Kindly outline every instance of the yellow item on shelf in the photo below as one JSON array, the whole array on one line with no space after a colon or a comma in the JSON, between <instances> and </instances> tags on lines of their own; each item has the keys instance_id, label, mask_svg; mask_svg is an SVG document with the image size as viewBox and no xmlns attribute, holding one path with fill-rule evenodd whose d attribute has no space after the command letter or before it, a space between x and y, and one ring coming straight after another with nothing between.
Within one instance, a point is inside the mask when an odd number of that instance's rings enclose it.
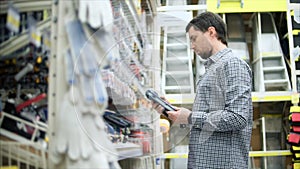
<instances>
[{"instance_id":1,"label":"yellow item on shelf","mask_svg":"<svg viewBox=\"0 0 300 169\"><path fill-rule=\"evenodd\" d=\"M19 167L17 166L4 166L0 167L0 169L19 169Z\"/></svg>"},{"instance_id":2,"label":"yellow item on shelf","mask_svg":"<svg viewBox=\"0 0 300 169\"><path fill-rule=\"evenodd\" d=\"M300 107L298 106L291 106L290 110L291 114L293 112L300 112Z\"/></svg>"},{"instance_id":3,"label":"yellow item on shelf","mask_svg":"<svg viewBox=\"0 0 300 169\"><path fill-rule=\"evenodd\" d=\"M300 147L298 146L292 146L292 150L295 151L299 151L300 149Z\"/></svg>"},{"instance_id":4,"label":"yellow item on shelf","mask_svg":"<svg viewBox=\"0 0 300 169\"><path fill-rule=\"evenodd\" d=\"M300 163L294 163L293 165L294 169L300 169Z\"/></svg>"},{"instance_id":5,"label":"yellow item on shelf","mask_svg":"<svg viewBox=\"0 0 300 169\"><path fill-rule=\"evenodd\" d=\"M160 119L160 129L162 133L167 133L169 131L170 127L170 122L168 120L164 119Z\"/></svg>"},{"instance_id":6,"label":"yellow item on shelf","mask_svg":"<svg viewBox=\"0 0 300 169\"><path fill-rule=\"evenodd\" d=\"M262 0L245 0L243 1L243 5L241 5L241 1L229 0L219 0L220 4L218 6L218 0L211 0L207 1L207 10L212 12L219 13L224 13L243 12L275 12L286 11L287 9L287 5L286 0L260 1Z\"/></svg>"},{"instance_id":7,"label":"yellow item on shelf","mask_svg":"<svg viewBox=\"0 0 300 169\"><path fill-rule=\"evenodd\" d=\"M300 30L298 29L294 29L296 30L292 30L292 34L295 35L299 35L300 34Z\"/></svg>"}]
</instances>

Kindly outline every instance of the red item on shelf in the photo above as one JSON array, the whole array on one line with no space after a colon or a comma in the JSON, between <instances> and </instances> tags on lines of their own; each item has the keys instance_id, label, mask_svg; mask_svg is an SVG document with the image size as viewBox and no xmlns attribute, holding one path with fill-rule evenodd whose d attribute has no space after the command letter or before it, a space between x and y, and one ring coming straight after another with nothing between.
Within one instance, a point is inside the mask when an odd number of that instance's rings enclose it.
<instances>
[{"instance_id":1,"label":"red item on shelf","mask_svg":"<svg viewBox=\"0 0 300 169\"><path fill-rule=\"evenodd\" d=\"M149 154L151 151L151 145L150 141L146 140L144 140L142 141L143 149L143 153L145 154Z\"/></svg>"},{"instance_id":2,"label":"red item on shelf","mask_svg":"<svg viewBox=\"0 0 300 169\"><path fill-rule=\"evenodd\" d=\"M300 126L292 126L293 131L296 132L300 132Z\"/></svg>"},{"instance_id":3,"label":"red item on shelf","mask_svg":"<svg viewBox=\"0 0 300 169\"><path fill-rule=\"evenodd\" d=\"M300 122L300 113L292 113L292 119L291 117L292 122Z\"/></svg>"},{"instance_id":4,"label":"red item on shelf","mask_svg":"<svg viewBox=\"0 0 300 169\"><path fill-rule=\"evenodd\" d=\"M46 94L44 93L43 93L39 95L34 98L28 100L20 104L16 107L16 111L19 113L23 108L28 106L32 104L33 103L38 102L43 99L46 98Z\"/></svg>"},{"instance_id":5,"label":"red item on shelf","mask_svg":"<svg viewBox=\"0 0 300 169\"><path fill-rule=\"evenodd\" d=\"M298 144L300 140L300 135L294 133L290 133L288 138L288 142L291 143Z\"/></svg>"}]
</instances>

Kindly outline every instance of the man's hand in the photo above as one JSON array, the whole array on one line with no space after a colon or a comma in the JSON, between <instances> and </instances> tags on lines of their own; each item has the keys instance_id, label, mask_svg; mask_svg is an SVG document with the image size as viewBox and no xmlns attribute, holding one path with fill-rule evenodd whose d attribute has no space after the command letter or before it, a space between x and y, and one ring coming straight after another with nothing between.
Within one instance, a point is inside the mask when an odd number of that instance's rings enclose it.
<instances>
[{"instance_id":1,"label":"man's hand","mask_svg":"<svg viewBox=\"0 0 300 169\"><path fill-rule=\"evenodd\" d=\"M159 104L153 101L152 102L152 106L159 114L163 114L164 108ZM160 97L160 98L169 103L165 98L166 97Z\"/></svg>"},{"instance_id":2,"label":"man's hand","mask_svg":"<svg viewBox=\"0 0 300 169\"><path fill-rule=\"evenodd\" d=\"M180 124L188 124L188 118L191 113L191 111L185 108L181 107L180 108L173 106L176 110L177 111L167 111L166 113L168 114L168 118L171 120L175 123ZM164 108L159 104L155 102L152 102L152 106L159 114L163 114ZM160 97L167 102L168 102L164 97Z\"/></svg>"},{"instance_id":3,"label":"man's hand","mask_svg":"<svg viewBox=\"0 0 300 169\"><path fill-rule=\"evenodd\" d=\"M176 123L179 124L188 124L188 118L191 113L191 111L185 108L181 107L179 108L175 108L178 110L176 111L167 111L168 117L170 119L176 124Z\"/></svg>"}]
</instances>

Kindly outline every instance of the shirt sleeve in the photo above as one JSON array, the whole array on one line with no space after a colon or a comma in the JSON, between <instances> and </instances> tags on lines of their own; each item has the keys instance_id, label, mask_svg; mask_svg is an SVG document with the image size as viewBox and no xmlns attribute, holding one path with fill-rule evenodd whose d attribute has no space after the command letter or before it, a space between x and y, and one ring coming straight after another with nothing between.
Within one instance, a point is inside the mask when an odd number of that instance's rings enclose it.
<instances>
[{"instance_id":1,"label":"shirt sleeve","mask_svg":"<svg viewBox=\"0 0 300 169\"><path fill-rule=\"evenodd\" d=\"M221 79L220 82L224 86L223 89L225 101L225 105L224 109L208 112L192 112L190 119L190 123L191 123L204 131L227 131L242 130L247 126L249 117L252 109L249 107L252 107L251 93L252 89L252 75L251 71L249 67L246 63L241 60L237 59L232 59L222 65L222 70L216 72L219 79Z\"/></svg>"}]
</instances>

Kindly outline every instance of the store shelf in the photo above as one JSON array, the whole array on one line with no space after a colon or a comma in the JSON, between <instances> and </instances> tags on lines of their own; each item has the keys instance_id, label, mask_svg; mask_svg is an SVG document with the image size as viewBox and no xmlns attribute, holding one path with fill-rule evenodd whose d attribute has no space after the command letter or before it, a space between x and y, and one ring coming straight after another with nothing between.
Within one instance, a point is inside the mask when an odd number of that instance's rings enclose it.
<instances>
[{"instance_id":1,"label":"store shelf","mask_svg":"<svg viewBox=\"0 0 300 169\"><path fill-rule=\"evenodd\" d=\"M131 143L127 142L129 143L120 143L114 144L115 148L117 151L119 156L119 160L141 156L143 155L143 151L142 146L137 144Z\"/></svg>"},{"instance_id":2,"label":"store shelf","mask_svg":"<svg viewBox=\"0 0 300 169\"><path fill-rule=\"evenodd\" d=\"M163 6L157 7L157 11L159 12L176 11L191 11L206 10L217 13L228 13L247 12L284 12L288 9L287 8L286 0L263 1L261 0L244 0L243 7L240 2L241 1L230 1L222 2L222 0L209 0L206 5L189 5L167 6ZM298 4L293 3L295 4L290 4L291 7L297 7ZM218 1L221 1L220 5L218 7ZM268 8L265 7L267 6Z\"/></svg>"},{"instance_id":3,"label":"store shelf","mask_svg":"<svg viewBox=\"0 0 300 169\"><path fill-rule=\"evenodd\" d=\"M5 56L7 56L14 52L30 43L30 39L28 37L28 30L15 37L11 38L8 40L0 44L0 53L2 57ZM37 23L37 31L41 31L47 28L50 28L51 22L51 18L49 18L41 22Z\"/></svg>"},{"instance_id":4,"label":"store shelf","mask_svg":"<svg viewBox=\"0 0 300 169\"><path fill-rule=\"evenodd\" d=\"M270 150L268 151L250 151L249 154L250 157L265 157L280 156L289 156L293 154L289 151L291 150Z\"/></svg>"},{"instance_id":5,"label":"store shelf","mask_svg":"<svg viewBox=\"0 0 300 169\"><path fill-rule=\"evenodd\" d=\"M32 143L30 140L23 137L7 130L2 128L0 128L0 131L1 135L13 140L21 143Z\"/></svg>"},{"instance_id":6,"label":"store shelf","mask_svg":"<svg viewBox=\"0 0 300 169\"><path fill-rule=\"evenodd\" d=\"M291 101L294 99L295 99L299 98L299 94L287 91L276 91L272 92L252 92L252 101L255 102L264 102L283 101ZM168 101L173 104L192 104L194 100L195 94L167 94L165 96Z\"/></svg>"},{"instance_id":7,"label":"store shelf","mask_svg":"<svg viewBox=\"0 0 300 169\"><path fill-rule=\"evenodd\" d=\"M293 154L289 151L291 150L272 150L268 151L250 151L249 153L249 157L266 157L283 156L290 156ZM175 159L180 158L178 159L184 158L188 158L188 154L186 153L165 153L161 156L159 157L162 159Z\"/></svg>"},{"instance_id":8,"label":"store shelf","mask_svg":"<svg viewBox=\"0 0 300 169\"><path fill-rule=\"evenodd\" d=\"M50 10L52 6L52 1L50 0L37 1L35 0L15 0L13 3L13 5L17 8L19 12L26 12L37 11ZM10 1L1 1L0 4L0 14L6 14L7 12Z\"/></svg>"},{"instance_id":9,"label":"store shelf","mask_svg":"<svg viewBox=\"0 0 300 169\"><path fill-rule=\"evenodd\" d=\"M277 91L275 92L252 92L252 101L255 102L264 102L281 101L291 101L294 97L298 97L299 99L299 95L297 93L296 96L293 92Z\"/></svg>"},{"instance_id":10,"label":"store shelf","mask_svg":"<svg viewBox=\"0 0 300 169\"><path fill-rule=\"evenodd\" d=\"M46 158L47 150L37 143L22 143L7 141L4 141L0 142L0 156L1 160L6 158L8 162L9 167L12 163L15 166L19 166L16 168L24 168L26 164L26 168L45 169L47 168L47 162ZM1 167L0 166L1 169L3 168L2 163L0 163Z\"/></svg>"},{"instance_id":11,"label":"store shelf","mask_svg":"<svg viewBox=\"0 0 300 169\"><path fill-rule=\"evenodd\" d=\"M287 5L286 0L275 0L271 1L265 0L244 0L243 2L243 6L242 6L240 1L231 1L214 0L210 0L208 1L207 2L207 10L212 12L219 13L228 13L247 12L285 12L287 9ZM218 7L218 1L221 3Z\"/></svg>"},{"instance_id":12,"label":"store shelf","mask_svg":"<svg viewBox=\"0 0 300 169\"><path fill-rule=\"evenodd\" d=\"M195 94L168 94L164 96L166 97L166 99L172 104L192 104L194 101Z\"/></svg>"},{"instance_id":13,"label":"store shelf","mask_svg":"<svg viewBox=\"0 0 300 169\"><path fill-rule=\"evenodd\" d=\"M33 123L31 122L26 121L20 118L4 112L1 112L0 125L1 126L3 122L5 117L9 119L15 120L17 122L33 128L34 130L33 135L32 133L31 139L28 139L13 132L7 130L3 128L0 128L0 134L15 141L17 141L23 143L33 143L36 135L38 131L48 132L47 131L47 124L40 122Z\"/></svg>"}]
</instances>

